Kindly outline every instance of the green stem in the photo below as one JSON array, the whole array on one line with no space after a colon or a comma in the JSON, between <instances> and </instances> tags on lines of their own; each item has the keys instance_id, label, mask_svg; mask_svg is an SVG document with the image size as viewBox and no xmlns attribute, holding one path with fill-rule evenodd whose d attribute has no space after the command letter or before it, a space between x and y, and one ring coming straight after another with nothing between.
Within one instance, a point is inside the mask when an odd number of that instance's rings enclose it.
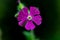
<instances>
[{"instance_id":1,"label":"green stem","mask_svg":"<svg viewBox=\"0 0 60 40\"><path fill-rule=\"evenodd\" d=\"M35 38L34 31L32 29L30 32L26 32L26 31L23 32L27 40L35 40Z\"/></svg>"},{"instance_id":2,"label":"green stem","mask_svg":"<svg viewBox=\"0 0 60 40\"><path fill-rule=\"evenodd\" d=\"M30 31L31 35L31 40L35 40L34 31L32 30Z\"/></svg>"}]
</instances>

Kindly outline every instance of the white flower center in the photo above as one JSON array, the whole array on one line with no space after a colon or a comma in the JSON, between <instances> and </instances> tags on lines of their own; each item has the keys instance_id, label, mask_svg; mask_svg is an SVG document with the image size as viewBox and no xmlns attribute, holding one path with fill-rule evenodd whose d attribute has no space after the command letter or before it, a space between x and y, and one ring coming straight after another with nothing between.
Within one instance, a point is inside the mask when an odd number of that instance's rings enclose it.
<instances>
[{"instance_id":1,"label":"white flower center","mask_svg":"<svg viewBox=\"0 0 60 40\"><path fill-rule=\"evenodd\" d=\"M32 17L30 15L26 18L29 20L32 20Z\"/></svg>"}]
</instances>

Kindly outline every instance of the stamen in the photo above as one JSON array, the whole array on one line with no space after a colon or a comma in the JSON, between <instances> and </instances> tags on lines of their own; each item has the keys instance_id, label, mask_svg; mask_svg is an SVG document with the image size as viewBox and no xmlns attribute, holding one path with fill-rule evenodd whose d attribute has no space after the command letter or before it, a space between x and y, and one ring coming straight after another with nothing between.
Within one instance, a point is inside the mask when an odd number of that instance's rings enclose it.
<instances>
[{"instance_id":1,"label":"stamen","mask_svg":"<svg viewBox=\"0 0 60 40\"><path fill-rule=\"evenodd\" d=\"M30 15L26 18L29 20L32 20L32 17Z\"/></svg>"}]
</instances>

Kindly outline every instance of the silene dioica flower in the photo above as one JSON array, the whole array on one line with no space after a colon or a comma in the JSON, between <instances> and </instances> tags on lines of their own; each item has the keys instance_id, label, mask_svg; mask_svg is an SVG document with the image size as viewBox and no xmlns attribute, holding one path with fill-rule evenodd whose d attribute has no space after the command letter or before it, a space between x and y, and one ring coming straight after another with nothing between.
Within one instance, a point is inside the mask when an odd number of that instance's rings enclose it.
<instances>
[{"instance_id":1,"label":"silene dioica flower","mask_svg":"<svg viewBox=\"0 0 60 40\"><path fill-rule=\"evenodd\" d=\"M42 17L40 16L40 12L38 8L31 6L30 8L30 12L27 7L25 7L21 10L20 10L17 18L18 22L18 25L21 26L25 26L25 29L28 30L34 30L35 26L34 24L39 25L42 23Z\"/></svg>"}]
</instances>

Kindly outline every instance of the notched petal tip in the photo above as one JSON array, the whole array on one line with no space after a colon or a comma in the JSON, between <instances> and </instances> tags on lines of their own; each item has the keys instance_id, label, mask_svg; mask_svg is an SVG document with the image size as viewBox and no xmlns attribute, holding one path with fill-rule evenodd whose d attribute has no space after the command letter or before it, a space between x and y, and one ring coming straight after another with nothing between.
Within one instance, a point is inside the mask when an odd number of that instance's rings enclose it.
<instances>
[{"instance_id":1,"label":"notched petal tip","mask_svg":"<svg viewBox=\"0 0 60 40\"><path fill-rule=\"evenodd\" d=\"M38 25L40 25L42 22L42 18L39 14L38 16L34 16L32 20L32 21Z\"/></svg>"},{"instance_id":2,"label":"notched petal tip","mask_svg":"<svg viewBox=\"0 0 60 40\"><path fill-rule=\"evenodd\" d=\"M38 8L31 6L30 9L30 14L34 16L35 15L40 14L40 12Z\"/></svg>"},{"instance_id":3,"label":"notched petal tip","mask_svg":"<svg viewBox=\"0 0 60 40\"><path fill-rule=\"evenodd\" d=\"M18 25L21 26L25 26L25 25L27 21L26 20L22 20L18 22Z\"/></svg>"},{"instance_id":4,"label":"notched petal tip","mask_svg":"<svg viewBox=\"0 0 60 40\"><path fill-rule=\"evenodd\" d=\"M28 30L34 30L35 26L32 21L28 21L26 25L25 24L25 29Z\"/></svg>"}]
</instances>

